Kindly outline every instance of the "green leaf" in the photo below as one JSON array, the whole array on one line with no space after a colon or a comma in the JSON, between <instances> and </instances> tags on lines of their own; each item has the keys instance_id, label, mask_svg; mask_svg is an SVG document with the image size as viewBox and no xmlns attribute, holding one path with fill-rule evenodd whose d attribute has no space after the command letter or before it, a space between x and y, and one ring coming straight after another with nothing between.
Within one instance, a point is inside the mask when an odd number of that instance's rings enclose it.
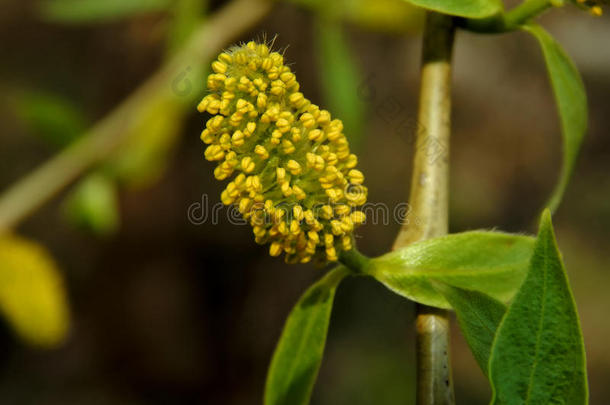
<instances>
[{"instance_id":1,"label":"green leaf","mask_svg":"<svg viewBox=\"0 0 610 405\"><path fill-rule=\"evenodd\" d=\"M73 141L86 131L87 124L82 111L77 105L65 98L55 94L38 91L27 91L16 96L14 105L17 114L22 120L26 122L33 134L56 146L65 146Z\"/></svg>"},{"instance_id":2,"label":"green leaf","mask_svg":"<svg viewBox=\"0 0 610 405\"><path fill-rule=\"evenodd\" d=\"M316 42L319 70L321 77L324 99L328 105L328 110L332 111L334 116L342 120L350 145L354 149L361 145L365 115L365 107L358 94L357 90L362 82L362 78L354 58L351 53L340 23L335 20L319 17L316 21Z\"/></svg>"},{"instance_id":3,"label":"green leaf","mask_svg":"<svg viewBox=\"0 0 610 405\"><path fill-rule=\"evenodd\" d=\"M588 116L586 92L579 73L570 58L556 41L539 25L529 24L522 28L536 37L542 49L555 98L561 123L561 129L563 140L563 163L558 182L548 203L549 208L554 212L560 203L574 168L582 140L586 132Z\"/></svg>"},{"instance_id":4,"label":"green leaf","mask_svg":"<svg viewBox=\"0 0 610 405\"><path fill-rule=\"evenodd\" d=\"M505 302L511 298L520 286L526 273L533 246L533 238L525 236L508 234L499 232L471 231L422 241L371 260L369 266L365 271L396 293L414 301L434 307L449 308L449 303L433 286L434 280L458 287L483 292L501 301Z\"/></svg>"},{"instance_id":5,"label":"green leaf","mask_svg":"<svg viewBox=\"0 0 610 405\"><path fill-rule=\"evenodd\" d=\"M69 312L66 294L60 273L53 259L46 249L37 243L14 235L6 234L0 236L0 310L20 338L29 344L42 347L53 347L59 345L66 337L69 326Z\"/></svg>"},{"instance_id":6,"label":"green leaf","mask_svg":"<svg viewBox=\"0 0 610 405\"><path fill-rule=\"evenodd\" d=\"M41 16L46 20L54 22L65 23L81 23L104 22L146 13L163 11L171 5L172 0L62 0L46 0L39 3Z\"/></svg>"},{"instance_id":7,"label":"green leaf","mask_svg":"<svg viewBox=\"0 0 610 405\"><path fill-rule=\"evenodd\" d=\"M476 360L484 373L487 375L490 352L497 329L506 311L506 306L500 302L485 294L476 291L472 291L450 286L439 282L435 287L447 300L455 311L460 328Z\"/></svg>"},{"instance_id":8,"label":"green leaf","mask_svg":"<svg viewBox=\"0 0 610 405\"><path fill-rule=\"evenodd\" d=\"M514 299L498 329L492 350L489 366L489 372L493 393L493 404L554 404L585 405L588 398L584 346L575 304L554 235L549 210L544 211L527 278Z\"/></svg>"},{"instance_id":9,"label":"green leaf","mask_svg":"<svg viewBox=\"0 0 610 405\"><path fill-rule=\"evenodd\" d=\"M119 208L117 188L115 182L100 173L94 173L89 175L79 183L68 197L65 206L66 214L71 222L78 226L102 235L106 235L114 233L118 228L120 220L119 217Z\"/></svg>"},{"instance_id":10,"label":"green leaf","mask_svg":"<svg viewBox=\"0 0 610 405\"><path fill-rule=\"evenodd\" d=\"M503 11L503 4L501 0L405 0L414 5L441 13L446 14L470 18L485 18L499 13Z\"/></svg>"},{"instance_id":11,"label":"green leaf","mask_svg":"<svg viewBox=\"0 0 610 405\"><path fill-rule=\"evenodd\" d=\"M349 272L346 267L341 266L332 270L307 290L290 313L272 359L267 378L264 399L264 405L303 405L308 404L322 358L336 288L341 281Z\"/></svg>"}]
</instances>

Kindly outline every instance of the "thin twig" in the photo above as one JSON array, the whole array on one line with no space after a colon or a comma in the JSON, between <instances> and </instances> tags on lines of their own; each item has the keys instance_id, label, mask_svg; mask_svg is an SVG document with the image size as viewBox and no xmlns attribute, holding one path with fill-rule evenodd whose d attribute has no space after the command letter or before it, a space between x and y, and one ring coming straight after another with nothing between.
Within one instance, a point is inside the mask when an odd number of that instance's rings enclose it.
<instances>
[{"instance_id":1,"label":"thin twig","mask_svg":"<svg viewBox=\"0 0 610 405\"><path fill-rule=\"evenodd\" d=\"M403 225L395 241L393 249L401 248L417 241L446 234L448 230L448 201L449 161L451 65L451 56L454 39L454 26L452 17L430 12L427 15L424 36L418 121L419 122L410 197L411 210L408 222ZM453 404L454 400L449 351L449 319L446 311L419 305L417 309L416 331L417 335L417 405L439 405Z\"/></svg>"},{"instance_id":2,"label":"thin twig","mask_svg":"<svg viewBox=\"0 0 610 405\"><path fill-rule=\"evenodd\" d=\"M138 122L140 109L146 100L167 93L169 97L179 98L181 94L173 94L172 80L191 65L199 65L207 63L220 49L263 18L270 10L273 4L268 0L234 0L207 20L192 36L182 50L106 117L99 122L77 141L27 175L0 195L0 233L14 228L17 224L94 166L110 156L116 149L128 139L129 129Z\"/></svg>"}]
</instances>

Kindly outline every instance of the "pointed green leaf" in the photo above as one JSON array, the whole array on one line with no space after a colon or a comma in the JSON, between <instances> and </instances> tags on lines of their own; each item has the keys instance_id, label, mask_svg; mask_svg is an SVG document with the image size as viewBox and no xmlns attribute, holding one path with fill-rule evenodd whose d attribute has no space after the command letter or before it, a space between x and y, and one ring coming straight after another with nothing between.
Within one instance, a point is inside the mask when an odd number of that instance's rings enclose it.
<instances>
[{"instance_id":1,"label":"pointed green leaf","mask_svg":"<svg viewBox=\"0 0 610 405\"><path fill-rule=\"evenodd\" d=\"M422 241L372 260L366 271L391 290L400 295L423 304L443 308L450 308L448 302L432 285L432 281L440 281L454 286L482 292L504 302L510 299L520 286L526 273L533 246L533 238L526 236L484 231L471 231Z\"/></svg>"},{"instance_id":2,"label":"pointed green leaf","mask_svg":"<svg viewBox=\"0 0 610 405\"><path fill-rule=\"evenodd\" d=\"M588 398L584 346L575 304L555 238L550 217L550 211L546 210L542 218L539 232L527 277L514 299L498 329L492 350L489 366L489 373L494 395L493 404L552 404L585 405Z\"/></svg>"},{"instance_id":3,"label":"pointed green leaf","mask_svg":"<svg viewBox=\"0 0 610 405\"><path fill-rule=\"evenodd\" d=\"M435 287L447 300L455 311L460 328L476 360L484 373L487 375L490 352L497 329L506 311L506 306L500 302L485 294L475 291L468 290L450 286L446 284L438 283Z\"/></svg>"},{"instance_id":4,"label":"pointed green leaf","mask_svg":"<svg viewBox=\"0 0 610 405\"><path fill-rule=\"evenodd\" d=\"M441 13L446 14L470 18L482 18L494 15L503 11L503 4L501 0L404 0L415 5L427 9Z\"/></svg>"},{"instance_id":5,"label":"pointed green leaf","mask_svg":"<svg viewBox=\"0 0 610 405\"><path fill-rule=\"evenodd\" d=\"M304 405L308 404L321 362L335 293L337 287L341 281L349 272L345 267L341 266L332 270L307 290L290 313L272 359L267 378L264 399L264 405Z\"/></svg>"},{"instance_id":6,"label":"pointed green leaf","mask_svg":"<svg viewBox=\"0 0 610 405\"><path fill-rule=\"evenodd\" d=\"M361 143L365 116L364 104L360 98L357 90L362 82L362 78L355 60L351 52L340 23L334 20L320 17L316 19L316 46L318 50L318 62L325 102L328 104L328 110L332 111L334 116L342 120L344 127L344 131L353 149L357 149Z\"/></svg>"},{"instance_id":7,"label":"pointed green leaf","mask_svg":"<svg viewBox=\"0 0 610 405\"><path fill-rule=\"evenodd\" d=\"M581 143L587 129L587 102L585 89L579 73L570 58L556 41L539 25L530 24L523 27L524 30L535 36L541 46L555 98L560 119L563 142L563 162L558 182L554 190L548 205L551 211L555 211L559 205L567 186L577 158Z\"/></svg>"}]
</instances>

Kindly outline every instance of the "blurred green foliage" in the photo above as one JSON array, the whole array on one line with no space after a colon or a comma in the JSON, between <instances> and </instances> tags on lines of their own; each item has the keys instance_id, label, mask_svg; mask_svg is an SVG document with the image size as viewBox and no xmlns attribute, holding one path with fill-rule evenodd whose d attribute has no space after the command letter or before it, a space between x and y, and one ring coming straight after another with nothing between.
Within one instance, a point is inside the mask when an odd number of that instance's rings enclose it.
<instances>
[{"instance_id":1,"label":"blurred green foliage","mask_svg":"<svg viewBox=\"0 0 610 405\"><path fill-rule=\"evenodd\" d=\"M178 101L163 94L156 99L146 100L139 112L139 119L127 129L126 140L104 165L104 170L122 183L130 187L147 187L159 179L165 171L169 162L171 154L177 142L183 123L185 110Z\"/></svg>"},{"instance_id":2,"label":"blurred green foliage","mask_svg":"<svg viewBox=\"0 0 610 405\"><path fill-rule=\"evenodd\" d=\"M77 104L62 96L48 92L38 91L33 90L20 92L14 99L13 106L18 116L29 128L32 134L38 136L54 146L65 146L73 141L83 134L87 127L87 123L82 110Z\"/></svg>"},{"instance_id":3,"label":"blurred green foliage","mask_svg":"<svg viewBox=\"0 0 610 405\"><path fill-rule=\"evenodd\" d=\"M39 244L15 235L5 234L0 237L0 310L18 335L26 342L33 345L45 347L51 347L60 344L66 337L69 325L69 313L66 295L60 273L50 254Z\"/></svg>"},{"instance_id":4,"label":"blurred green foliage","mask_svg":"<svg viewBox=\"0 0 610 405\"><path fill-rule=\"evenodd\" d=\"M209 0L176 0L169 10L171 21L168 29L167 42L168 53L172 54L182 46L198 26L204 22L209 5Z\"/></svg>"},{"instance_id":5,"label":"blurred green foliage","mask_svg":"<svg viewBox=\"0 0 610 405\"><path fill-rule=\"evenodd\" d=\"M349 141L352 148L357 151L362 142L366 117L364 102L359 98L357 90L362 81L362 76L351 51L340 22L319 16L316 20L316 29L315 44L317 49L318 61L321 83L324 98L328 104L328 109L335 116L343 121L345 134Z\"/></svg>"},{"instance_id":6,"label":"blurred green foliage","mask_svg":"<svg viewBox=\"0 0 610 405\"><path fill-rule=\"evenodd\" d=\"M94 172L83 179L77 184L64 202L64 207L65 213L69 221L78 227L89 230L97 234L104 235L112 234L118 229L120 222L120 218L117 187L114 181L99 172Z\"/></svg>"},{"instance_id":7,"label":"blurred green foliage","mask_svg":"<svg viewBox=\"0 0 610 405\"><path fill-rule=\"evenodd\" d=\"M44 0L39 2L39 8L41 16L47 21L56 23L77 24L86 24L110 21L146 13L164 11L172 4L173 0L61 0Z\"/></svg>"},{"instance_id":8,"label":"blurred green foliage","mask_svg":"<svg viewBox=\"0 0 610 405\"><path fill-rule=\"evenodd\" d=\"M421 28L423 20L423 13L422 9L411 5L403 0L336 0L332 1L314 0L285 0L306 7L325 17L331 17L340 20L344 20L367 29L384 32L400 33L418 30Z\"/></svg>"},{"instance_id":9,"label":"blurred green foliage","mask_svg":"<svg viewBox=\"0 0 610 405\"><path fill-rule=\"evenodd\" d=\"M163 86L138 106L133 123L117 129L125 132L123 136L126 140L99 168L76 185L68 196L64 205L66 215L70 222L80 227L102 235L115 232L119 226L118 187L116 183L131 188L149 187L161 178L168 166L179 137L187 112L192 109L192 103L204 90L204 79L207 68L197 61L192 61L192 65L187 65L174 77L170 77L167 86ZM151 12L165 12L167 18L166 31L166 59L172 57L204 22L208 6L207 0L138 0L134 1L62 0L40 2L41 17L48 21L58 23L103 23ZM37 133L63 147L86 131L86 127L82 114L70 101L56 96L33 92L25 94L17 105L21 116Z\"/></svg>"}]
</instances>

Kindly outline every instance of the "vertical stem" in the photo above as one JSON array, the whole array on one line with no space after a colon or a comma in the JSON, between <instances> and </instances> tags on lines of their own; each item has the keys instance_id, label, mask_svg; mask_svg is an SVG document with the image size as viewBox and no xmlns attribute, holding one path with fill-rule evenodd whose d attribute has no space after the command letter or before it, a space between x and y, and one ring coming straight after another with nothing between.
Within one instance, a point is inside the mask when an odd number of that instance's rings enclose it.
<instances>
[{"instance_id":1,"label":"vertical stem","mask_svg":"<svg viewBox=\"0 0 610 405\"><path fill-rule=\"evenodd\" d=\"M424 33L417 138L410 198L410 218L402 227L393 246L396 249L421 240L446 234L448 229L448 203L450 114L451 58L455 32L452 17L428 11ZM449 351L449 320L447 311L418 305L416 324L417 350L417 405L453 404L454 400Z\"/></svg>"}]
</instances>

